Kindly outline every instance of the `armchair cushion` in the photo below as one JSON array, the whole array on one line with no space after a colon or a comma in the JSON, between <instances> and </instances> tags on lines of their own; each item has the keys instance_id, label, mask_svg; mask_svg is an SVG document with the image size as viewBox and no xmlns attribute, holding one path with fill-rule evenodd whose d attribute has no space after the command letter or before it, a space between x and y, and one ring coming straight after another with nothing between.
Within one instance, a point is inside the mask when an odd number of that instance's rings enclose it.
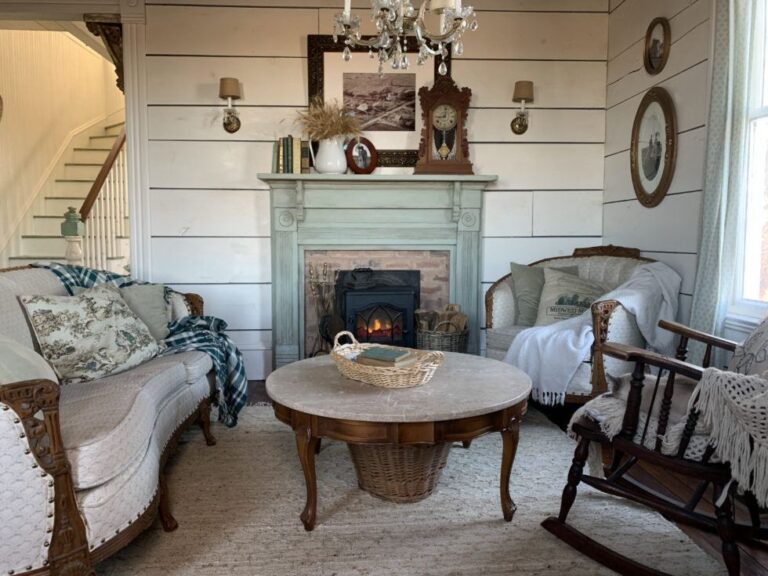
<instances>
[{"instance_id":1,"label":"armchair cushion","mask_svg":"<svg viewBox=\"0 0 768 576\"><path fill-rule=\"evenodd\" d=\"M588 310L593 302L605 292L604 287L596 283L582 279L575 275L551 268L543 269L545 281L541 296L535 326L546 326L562 320L578 316Z\"/></svg>"},{"instance_id":2,"label":"armchair cushion","mask_svg":"<svg viewBox=\"0 0 768 576\"><path fill-rule=\"evenodd\" d=\"M767 316L747 338L744 343L738 346L731 359L729 366L729 371L741 374L761 374L768 370L768 318Z\"/></svg>"},{"instance_id":3,"label":"armchair cushion","mask_svg":"<svg viewBox=\"0 0 768 576\"><path fill-rule=\"evenodd\" d=\"M44 379L58 382L56 375L48 363L38 354L34 350L0 334L0 384L8 384L28 380Z\"/></svg>"},{"instance_id":4,"label":"armchair cushion","mask_svg":"<svg viewBox=\"0 0 768 576\"><path fill-rule=\"evenodd\" d=\"M510 278L514 295L516 315L513 324L520 326L533 326L536 322L539 309L539 305L545 283L545 268L523 265L512 262L510 266L511 271ZM574 266L559 269L572 275L578 275L578 267Z\"/></svg>"},{"instance_id":5,"label":"armchair cushion","mask_svg":"<svg viewBox=\"0 0 768 576\"><path fill-rule=\"evenodd\" d=\"M64 384L94 380L101 377L126 370L147 361L157 354L159 348L146 325L134 315L114 286L103 284L86 291L78 296L22 296L21 300L25 307L43 355L52 365Z\"/></svg>"}]
</instances>

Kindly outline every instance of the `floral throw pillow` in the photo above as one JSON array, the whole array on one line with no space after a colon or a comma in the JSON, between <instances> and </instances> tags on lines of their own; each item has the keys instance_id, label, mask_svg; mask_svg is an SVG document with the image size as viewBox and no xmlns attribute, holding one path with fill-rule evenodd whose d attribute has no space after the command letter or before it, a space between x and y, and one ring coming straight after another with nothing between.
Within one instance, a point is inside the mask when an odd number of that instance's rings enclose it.
<instances>
[{"instance_id":1,"label":"floral throw pillow","mask_svg":"<svg viewBox=\"0 0 768 576\"><path fill-rule=\"evenodd\" d=\"M742 374L760 374L768 370L768 318L765 318L740 346L738 346L731 360L729 367L730 371Z\"/></svg>"},{"instance_id":2,"label":"floral throw pillow","mask_svg":"<svg viewBox=\"0 0 768 576\"><path fill-rule=\"evenodd\" d=\"M110 285L100 285L75 296L21 296L20 300L24 306L44 357L53 366L63 385L93 380L129 369L150 359L157 354L159 347L148 328L130 309L121 296L118 289Z\"/></svg>"}]
</instances>

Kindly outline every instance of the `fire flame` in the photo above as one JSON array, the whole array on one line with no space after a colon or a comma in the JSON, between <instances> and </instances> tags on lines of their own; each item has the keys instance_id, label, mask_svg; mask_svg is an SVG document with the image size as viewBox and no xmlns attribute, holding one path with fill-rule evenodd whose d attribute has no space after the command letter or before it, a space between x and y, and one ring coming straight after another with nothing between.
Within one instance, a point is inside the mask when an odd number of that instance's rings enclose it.
<instances>
[{"instance_id":1,"label":"fire flame","mask_svg":"<svg viewBox=\"0 0 768 576\"><path fill-rule=\"evenodd\" d=\"M377 317L368 328L368 335L373 334L380 333L383 331L390 331L392 328L390 321L383 324Z\"/></svg>"}]
</instances>

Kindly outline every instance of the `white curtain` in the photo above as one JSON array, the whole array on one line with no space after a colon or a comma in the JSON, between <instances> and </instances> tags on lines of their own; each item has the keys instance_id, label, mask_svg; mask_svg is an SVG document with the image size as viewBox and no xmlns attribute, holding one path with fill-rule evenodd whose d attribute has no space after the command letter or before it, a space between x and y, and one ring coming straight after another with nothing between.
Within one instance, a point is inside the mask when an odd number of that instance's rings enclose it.
<instances>
[{"instance_id":1,"label":"white curtain","mask_svg":"<svg viewBox=\"0 0 768 576\"><path fill-rule=\"evenodd\" d=\"M727 309L733 298L736 277L742 252L742 234L744 226L746 140L749 94L750 51L756 2L765 0L713 0L715 4L712 73L706 164L698 267L695 285L691 321L691 327L710 333L719 333L722 329ZM704 347L692 343L690 357L692 361L701 362ZM719 364L723 359L715 357Z\"/></svg>"}]
</instances>

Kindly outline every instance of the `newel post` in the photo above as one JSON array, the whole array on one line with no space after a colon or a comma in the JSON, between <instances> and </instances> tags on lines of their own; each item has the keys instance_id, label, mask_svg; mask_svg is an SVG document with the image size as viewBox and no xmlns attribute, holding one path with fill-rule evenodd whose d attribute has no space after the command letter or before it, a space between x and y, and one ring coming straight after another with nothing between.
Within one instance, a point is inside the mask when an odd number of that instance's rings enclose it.
<instances>
[{"instance_id":1,"label":"newel post","mask_svg":"<svg viewBox=\"0 0 768 576\"><path fill-rule=\"evenodd\" d=\"M82 247L85 230L85 226L80 219L80 216L75 207L69 207L67 211L64 215L64 221L61 225L61 233L67 243L65 256L67 263L71 265L83 265L83 252Z\"/></svg>"}]
</instances>

